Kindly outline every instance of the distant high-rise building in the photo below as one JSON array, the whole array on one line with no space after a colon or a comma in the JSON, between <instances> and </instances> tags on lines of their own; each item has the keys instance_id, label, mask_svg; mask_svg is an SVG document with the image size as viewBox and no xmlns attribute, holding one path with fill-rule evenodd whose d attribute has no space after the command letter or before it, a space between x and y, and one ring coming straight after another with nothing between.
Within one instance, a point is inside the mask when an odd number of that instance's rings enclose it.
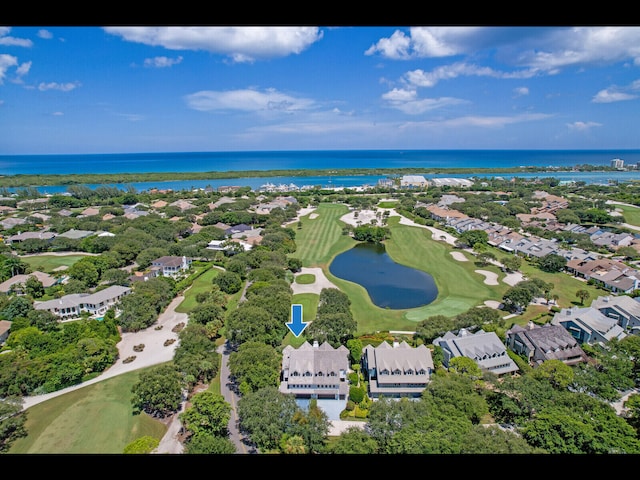
<instances>
[{"instance_id":1,"label":"distant high-rise building","mask_svg":"<svg viewBox=\"0 0 640 480\"><path fill-rule=\"evenodd\" d=\"M624 160L615 158L617 159L611 159L611 167L613 168L620 169L624 168Z\"/></svg>"}]
</instances>

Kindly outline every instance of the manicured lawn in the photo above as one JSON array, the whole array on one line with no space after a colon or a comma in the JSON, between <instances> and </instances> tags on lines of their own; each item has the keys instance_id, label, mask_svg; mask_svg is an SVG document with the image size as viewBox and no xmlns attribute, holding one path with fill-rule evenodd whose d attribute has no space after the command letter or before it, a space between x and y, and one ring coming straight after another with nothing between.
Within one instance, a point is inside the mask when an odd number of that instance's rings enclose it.
<instances>
[{"instance_id":1,"label":"manicured lawn","mask_svg":"<svg viewBox=\"0 0 640 480\"><path fill-rule=\"evenodd\" d=\"M321 203L314 213L301 218L302 228L296 231L296 237L297 251L291 255L300 259L305 267L327 267L334 256L354 245L355 241L347 235L341 235L344 224L338 219L348 212L348 207L342 204ZM311 215L316 218L310 219Z\"/></svg>"},{"instance_id":2,"label":"manicured lawn","mask_svg":"<svg viewBox=\"0 0 640 480\"><path fill-rule=\"evenodd\" d=\"M63 256L51 255L25 256L20 257L21 260L30 265L33 271L40 271L45 273L54 274L56 269L61 266L69 267L85 256L83 255L72 254Z\"/></svg>"},{"instance_id":3,"label":"manicured lawn","mask_svg":"<svg viewBox=\"0 0 640 480\"><path fill-rule=\"evenodd\" d=\"M621 209L626 223L640 227L640 207L636 207L624 205L614 205L616 209Z\"/></svg>"},{"instance_id":4,"label":"manicured lawn","mask_svg":"<svg viewBox=\"0 0 640 480\"><path fill-rule=\"evenodd\" d=\"M198 293L210 292L212 288L212 280L217 277L221 270L218 268L214 267L209 269L197 278L196 278L191 286L186 290L184 295L185 297L183 301L175 308L176 312L183 313L189 313L197 304L196 297Z\"/></svg>"},{"instance_id":5,"label":"manicured lawn","mask_svg":"<svg viewBox=\"0 0 640 480\"><path fill-rule=\"evenodd\" d=\"M296 283L301 284L310 284L314 283L316 278L315 275L311 274L300 274L295 278Z\"/></svg>"},{"instance_id":6,"label":"manicured lawn","mask_svg":"<svg viewBox=\"0 0 640 480\"><path fill-rule=\"evenodd\" d=\"M139 380L140 369L99 382L51 399L29 408L25 427L29 433L27 437L19 439L11 446L10 454L122 454L126 445L143 436L150 436L160 440L168 429L163 423L145 414L136 415L132 414L131 395L131 388Z\"/></svg>"}]
</instances>

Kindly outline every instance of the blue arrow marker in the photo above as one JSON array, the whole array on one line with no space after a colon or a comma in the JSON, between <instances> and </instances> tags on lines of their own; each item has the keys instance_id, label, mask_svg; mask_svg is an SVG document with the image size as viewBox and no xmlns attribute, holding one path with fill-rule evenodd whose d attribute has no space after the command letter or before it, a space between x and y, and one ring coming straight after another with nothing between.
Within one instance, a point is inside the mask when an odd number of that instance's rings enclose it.
<instances>
[{"instance_id":1,"label":"blue arrow marker","mask_svg":"<svg viewBox=\"0 0 640 480\"><path fill-rule=\"evenodd\" d=\"M290 331L297 337L299 337L309 323L303 322L303 306L300 304L291 304L291 317L292 321L286 324Z\"/></svg>"}]
</instances>

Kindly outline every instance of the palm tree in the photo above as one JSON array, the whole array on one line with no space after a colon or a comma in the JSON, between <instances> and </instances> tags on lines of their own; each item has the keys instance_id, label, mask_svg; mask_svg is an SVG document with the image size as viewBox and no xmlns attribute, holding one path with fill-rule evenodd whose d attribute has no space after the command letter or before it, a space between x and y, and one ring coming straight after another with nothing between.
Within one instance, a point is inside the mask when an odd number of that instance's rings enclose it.
<instances>
[{"instance_id":1,"label":"palm tree","mask_svg":"<svg viewBox=\"0 0 640 480\"><path fill-rule=\"evenodd\" d=\"M580 298L581 302L581 305L584 305L585 300L587 300L590 296L589 292L587 290L581 289L576 292L576 297Z\"/></svg>"}]
</instances>

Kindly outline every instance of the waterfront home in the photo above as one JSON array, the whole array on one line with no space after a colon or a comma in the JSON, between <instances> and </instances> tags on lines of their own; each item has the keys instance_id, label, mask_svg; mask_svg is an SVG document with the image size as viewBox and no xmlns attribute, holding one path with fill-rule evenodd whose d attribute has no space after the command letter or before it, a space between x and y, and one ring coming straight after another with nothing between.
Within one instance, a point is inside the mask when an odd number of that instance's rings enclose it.
<instances>
[{"instance_id":1,"label":"waterfront home","mask_svg":"<svg viewBox=\"0 0 640 480\"><path fill-rule=\"evenodd\" d=\"M518 367L514 361L509 357L505 346L495 332L486 332L482 330L473 333L462 327L457 335L449 331L444 336L436 338L433 342L433 344L442 348L444 356L443 361L444 366L448 369L452 359L462 356L468 357L475 361L482 370L486 370L500 376L514 373L518 371Z\"/></svg>"},{"instance_id":2,"label":"waterfront home","mask_svg":"<svg viewBox=\"0 0 640 480\"><path fill-rule=\"evenodd\" d=\"M425 188L428 186L428 182L423 175L403 175L400 181L400 187L405 188Z\"/></svg>"},{"instance_id":3,"label":"waterfront home","mask_svg":"<svg viewBox=\"0 0 640 480\"><path fill-rule=\"evenodd\" d=\"M322 399L347 400L349 391L348 373L349 367L349 350L342 345L334 349L329 343L325 342L320 346L316 340L312 345L305 341L298 349L288 345L283 350L283 356L280 385L279 389L281 393L292 394L298 399Z\"/></svg>"},{"instance_id":4,"label":"waterfront home","mask_svg":"<svg viewBox=\"0 0 640 480\"><path fill-rule=\"evenodd\" d=\"M529 322L526 327L515 325L506 332L506 343L509 348L519 355L525 356L531 366L536 366L548 360L559 360L570 366L586 362L588 357L581 347L579 343L565 328L560 325L546 324L542 326L537 326L533 322Z\"/></svg>"},{"instance_id":5,"label":"waterfront home","mask_svg":"<svg viewBox=\"0 0 640 480\"><path fill-rule=\"evenodd\" d=\"M434 367L431 351L424 345L413 348L404 341L400 343L396 342L392 344L384 341L376 347L369 345L363 348L362 361L362 369L368 384L368 394L371 399L386 398L419 398L430 380Z\"/></svg>"}]
</instances>

